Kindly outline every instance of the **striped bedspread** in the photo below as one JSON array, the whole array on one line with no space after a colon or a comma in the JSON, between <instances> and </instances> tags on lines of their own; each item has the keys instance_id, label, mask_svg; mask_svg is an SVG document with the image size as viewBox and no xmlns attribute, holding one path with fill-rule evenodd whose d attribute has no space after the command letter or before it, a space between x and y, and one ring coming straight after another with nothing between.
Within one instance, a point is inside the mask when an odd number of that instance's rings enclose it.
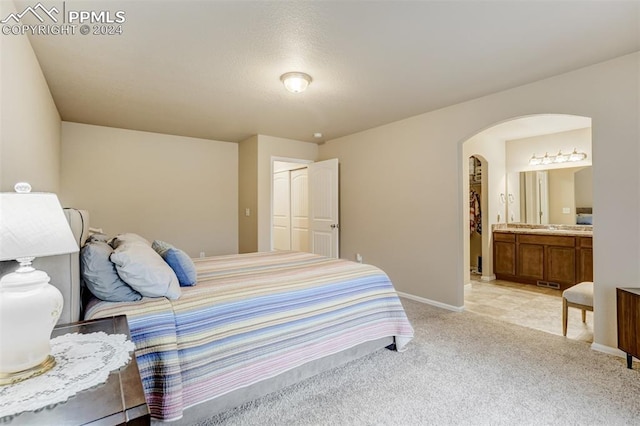
<instances>
[{"instance_id":1,"label":"striped bedspread","mask_svg":"<svg viewBox=\"0 0 640 426\"><path fill-rule=\"evenodd\" d=\"M270 252L194 259L198 272L197 286L182 288L182 296L177 300L170 301L164 298L144 298L138 302L100 302L90 305L85 315L87 319L123 314L127 315L148 405L153 417L164 420L181 418L183 409L274 376L313 360L339 352L365 342L394 335L397 349L401 352L414 335L394 288L385 273L373 266L297 252Z\"/></svg>"}]
</instances>

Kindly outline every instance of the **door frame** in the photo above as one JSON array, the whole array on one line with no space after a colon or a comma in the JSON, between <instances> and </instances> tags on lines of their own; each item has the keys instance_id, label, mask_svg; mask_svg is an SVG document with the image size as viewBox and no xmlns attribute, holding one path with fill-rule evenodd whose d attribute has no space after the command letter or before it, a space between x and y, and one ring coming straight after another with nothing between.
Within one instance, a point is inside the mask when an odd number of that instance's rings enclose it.
<instances>
[{"instance_id":1,"label":"door frame","mask_svg":"<svg viewBox=\"0 0 640 426\"><path fill-rule=\"evenodd\" d=\"M296 158L275 156L271 156L270 167L270 175L269 186L270 190L269 207L269 246L271 251L275 250L274 249L273 233L274 193L273 183L274 171L274 162L283 162L305 164L309 164L314 162L313 160L309 160Z\"/></svg>"}]
</instances>

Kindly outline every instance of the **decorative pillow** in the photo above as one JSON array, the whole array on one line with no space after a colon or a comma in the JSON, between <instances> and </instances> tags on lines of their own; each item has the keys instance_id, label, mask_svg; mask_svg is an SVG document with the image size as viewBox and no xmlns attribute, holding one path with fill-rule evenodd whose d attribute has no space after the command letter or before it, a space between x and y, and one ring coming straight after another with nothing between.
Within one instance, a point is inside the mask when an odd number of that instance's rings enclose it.
<instances>
[{"instance_id":1,"label":"decorative pillow","mask_svg":"<svg viewBox=\"0 0 640 426\"><path fill-rule=\"evenodd\" d=\"M111 244L114 249L118 248L119 245L126 243L136 243L134 242L142 243L150 247L151 243L143 237L137 234L133 233L124 233L118 235L112 240Z\"/></svg>"},{"instance_id":2,"label":"decorative pillow","mask_svg":"<svg viewBox=\"0 0 640 426\"><path fill-rule=\"evenodd\" d=\"M80 257L81 273L85 284L92 294L102 300L114 302L141 300L142 296L123 281L122 281L117 273L115 265L108 259L114 250L105 241L94 241L88 243L82 248Z\"/></svg>"},{"instance_id":3,"label":"decorative pillow","mask_svg":"<svg viewBox=\"0 0 640 426\"><path fill-rule=\"evenodd\" d=\"M120 278L141 294L148 297L166 297L170 299L178 299L181 295L179 283L175 273L155 251L148 245L142 244L138 241L121 242L111 255L111 261L116 265L116 269Z\"/></svg>"},{"instance_id":4,"label":"decorative pillow","mask_svg":"<svg viewBox=\"0 0 640 426\"><path fill-rule=\"evenodd\" d=\"M155 240L152 244L152 248L161 256L163 256L166 251L172 248L174 248L174 246L166 242L159 240Z\"/></svg>"},{"instance_id":5,"label":"decorative pillow","mask_svg":"<svg viewBox=\"0 0 640 426\"><path fill-rule=\"evenodd\" d=\"M197 271L194 263L187 253L163 241L155 240L152 245L152 247L174 271L179 281L180 286L192 286L196 284L197 280Z\"/></svg>"},{"instance_id":6,"label":"decorative pillow","mask_svg":"<svg viewBox=\"0 0 640 426\"><path fill-rule=\"evenodd\" d=\"M89 227L89 234L90 236L94 234L104 234L104 232L102 228Z\"/></svg>"},{"instance_id":7,"label":"decorative pillow","mask_svg":"<svg viewBox=\"0 0 640 426\"><path fill-rule=\"evenodd\" d=\"M110 238L106 235L102 233L90 233L90 234L87 240L89 242L103 242L108 243L109 239Z\"/></svg>"}]
</instances>

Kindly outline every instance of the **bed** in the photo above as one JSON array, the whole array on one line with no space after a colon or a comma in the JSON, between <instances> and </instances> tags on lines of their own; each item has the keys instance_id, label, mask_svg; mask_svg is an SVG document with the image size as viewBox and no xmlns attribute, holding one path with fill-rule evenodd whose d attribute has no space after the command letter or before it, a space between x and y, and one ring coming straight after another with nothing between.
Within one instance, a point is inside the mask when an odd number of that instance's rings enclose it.
<instances>
[{"instance_id":1,"label":"bed","mask_svg":"<svg viewBox=\"0 0 640 426\"><path fill-rule=\"evenodd\" d=\"M145 297L138 301L108 302L93 298L81 309L84 320L125 314L128 320L148 405L155 420L189 424L231 408L382 348L404 351L413 336L413 330L390 280L384 272L374 266L298 252L271 252L210 257L192 260L198 275L195 286L181 287L179 298ZM89 222L87 212L72 210L67 212L74 234L84 243ZM70 288L62 288L63 295L75 301L82 285L75 274L70 274ZM63 264L75 266L64 259Z\"/></svg>"}]
</instances>

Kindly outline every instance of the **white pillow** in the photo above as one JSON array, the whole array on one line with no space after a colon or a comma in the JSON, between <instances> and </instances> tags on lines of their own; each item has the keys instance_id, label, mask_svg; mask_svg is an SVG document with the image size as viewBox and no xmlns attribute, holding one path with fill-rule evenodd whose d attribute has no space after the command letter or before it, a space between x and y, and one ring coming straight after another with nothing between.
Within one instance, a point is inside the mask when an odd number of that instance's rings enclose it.
<instances>
[{"instance_id":1,"label":"white pillow","mask_svg":"<svg viewBox=\"0 0 640 426\"><path fill-rule=\"evenodd\" d=\"M121 242L111 255L110 259L116 266L117 272L121 279L142 295L148 297L166 297L170 299L178 299L181 294L179 283L176 275L169 265L149 246L134 241L132 242Z\"/></svg>"},{"instance_id":2,"label":"white pillow","mask_svg":"<svg viewBox=\"0 0 640 426\"><path fill-rule=\"evenodd\" d=\"M131 242L131 243L135 242L142 243L150 247L151 243L143 237L137 234L133 233L124 233L120 234L113 238L113 240L111 244L114 249L118 247L118 246L122 244Z\"/></svg>"}]
</instances>

